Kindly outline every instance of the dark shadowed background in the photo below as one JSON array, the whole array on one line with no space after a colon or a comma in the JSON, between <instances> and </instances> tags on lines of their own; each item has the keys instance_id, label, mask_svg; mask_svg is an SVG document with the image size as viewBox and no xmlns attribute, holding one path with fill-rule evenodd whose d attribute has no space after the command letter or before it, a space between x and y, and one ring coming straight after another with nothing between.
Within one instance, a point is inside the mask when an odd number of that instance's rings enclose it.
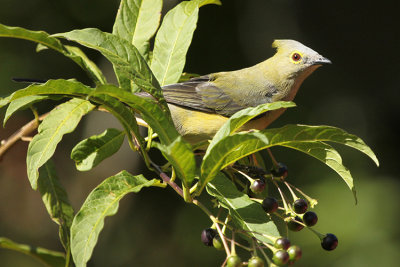
<instances>
[{"instance_id":1,"label":"dark shadowed background","mask_svg":"<svg viewBox=\"0 0 400 267\"><path fill-rule=\"evenodd\" d=\"M290 240L303 248L303 258L296 266L397 266L400 247L398 222L400 197L398 145L399 99L399 5L397 1L248 0L222 0L223 6L206 6L201 8L198 26L188 55L185 71L203 74L226 70L233 70L253 65L271 56L273 52L271 45L273 39L286 38L298 40L332 60L333 64L317 70L303 85L295 100L299 107L288 110L272 127L278 127L288 123L321 124L340 127L363 138L377 154L381 164L379 169L361 153L342 147L337 147L343 155L345 165L353 172L360 204L354 205L351 193L343 181L331 170L310 157L290 150L277 148L273 149L278 159L289 166L288 180L319 200L316 210L319 216L318 231L335 233L339 239L339 247L333 252L323 251L316 236L307 230L290 234ZM204 246L200 241L200 231L211 224L198 208L187 205L170 189L147 189L136 195L128 195L121 203L117 216L108 218L89 266L219 266L223 261L224 253ZM0 235L21 243L61 250L57 234L58 228L48 217L38 192L32 191L26 176L25 160L27 143L19 143L0 161ZM97 27L104 31L111 31L119 0L74 0L64 1L42 0L0 0L0 23L53 33L69 31L76 28ZM95 112L84 119L77 132L66 136L56 155L56 162L59 175L68 192L73 206L78 210L88 193L105 178L125 168L135 175L144 172L138 157L126 147L89 173L78 173L69 157L72 147L80 140L110 127L119 127L111 116ZM0 38L0 97L24 86L12 82L11 77L45 78L75 78L85 83L90 82L76 64L53 51L35 52L35 44L26 41ZM35 260L12 251L0 250L0 265L5 267L18 266L42 266ZM29 112L20 112L8 122L6 129L0 128L0 139L4 139L33 117ZM85 50L110 76L111 66L96 52ZM164 12L179 1L164 1ZM146 178L153 178L154 174L146 172ZM49 107L41 106L42 111Z\"/></svg>"}]
</instances>

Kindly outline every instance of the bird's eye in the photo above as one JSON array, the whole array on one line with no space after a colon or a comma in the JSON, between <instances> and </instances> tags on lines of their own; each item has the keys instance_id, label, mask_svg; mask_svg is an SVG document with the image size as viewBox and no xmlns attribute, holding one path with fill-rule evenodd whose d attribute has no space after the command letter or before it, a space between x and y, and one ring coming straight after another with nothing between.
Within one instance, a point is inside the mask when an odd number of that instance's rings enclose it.
<instances>
[{"instance_id":1,"label":"bird's eye","mask_svg":"<svg viewBox=\"0 0 400 267\"><path fill-rule=\"evenodd\" d=\"M294 62L299 62L302 58L302 57L298 52L297 54L296 52L292 54L292 57L291 57Z\"/></svg>"}]
</instances>

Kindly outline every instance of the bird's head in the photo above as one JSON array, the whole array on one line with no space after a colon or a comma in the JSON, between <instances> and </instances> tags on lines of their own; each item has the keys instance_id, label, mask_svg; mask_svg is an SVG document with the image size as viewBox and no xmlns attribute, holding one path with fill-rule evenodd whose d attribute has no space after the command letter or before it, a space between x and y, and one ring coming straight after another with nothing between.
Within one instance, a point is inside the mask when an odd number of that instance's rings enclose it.
<instances>
[{"instance_id":1,"label":"bird's head","mask_svg":"<svg viewBox=\"0 0 400 267\"><path fill-rule=\"evenodd\" d=\"M272 47L277 49L276 54L272 58L274 61L274 65L278 67L278 71L280 72L289 78L295 78L301 76L306 76L302 78L304 78L310 74L316 69L321 66L325 64L331 64L331 61L308 47L294 40L275 40L272 45Z\"/></svg>"}]
</instances>

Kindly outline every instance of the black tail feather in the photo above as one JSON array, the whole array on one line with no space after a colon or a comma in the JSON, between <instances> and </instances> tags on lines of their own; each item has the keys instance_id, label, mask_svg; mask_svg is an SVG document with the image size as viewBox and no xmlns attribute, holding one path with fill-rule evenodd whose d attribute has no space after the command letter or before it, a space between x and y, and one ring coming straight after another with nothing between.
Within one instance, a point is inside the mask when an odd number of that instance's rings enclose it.
<instances>
[{"instance_id":1,"label":"black tail feather","mask_svg":"<svg viewBox=\"0 0 400 267\"><path fill-rule=\"evenodd\" d=\"M35 83L40 84L45 83L48 81L46 80L37 79L23 78L18 78L15 77L11 79L15 82L26 83Z\"/></svg>"}]
</instances>

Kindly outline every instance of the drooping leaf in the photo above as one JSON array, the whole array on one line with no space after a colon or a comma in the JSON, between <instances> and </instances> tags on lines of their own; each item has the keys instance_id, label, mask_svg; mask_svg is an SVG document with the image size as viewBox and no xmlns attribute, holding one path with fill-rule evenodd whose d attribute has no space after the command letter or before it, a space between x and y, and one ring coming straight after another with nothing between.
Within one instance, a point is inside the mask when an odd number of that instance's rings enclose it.
<instances>
[{"instance_id":1,"label":"drooping leaf","mask_svg":"<svg viewBox=\"0 0 400 267\"><path fill-rule=\"evenodd\" d=\"M4 126L10 117L17 111L26 108L35 103L41 101L45 99L48 99L48 96L39 96L31 95L33 96L28 96L20 98L10 103L10 104L7 108L5 116L3 122L3 126Z\"/></svg>"},{"instance_id":2,"label":"drooping leaf","mask_svg":"<svg viewBox=\"0 0 400 267\"><path fill-rule=\"evenodd\" d=\"M58 106L53 110L49 114L38 127L38 134L34 136L28 147L27 158L27 169L28 175L32 188L36 190L37 186L38 172L39 168L51 158L55 151L57 144L62 140L63 135L73 131L83 116L95 107L88 101L74 98L69 101Z\"/></svg>"},{"instance_id":3,"label":"drooping leaf","mask_svg":"<svg viewBox=\"0 0 400 267\"><path fill-rule=\"evenodd\" d=\"M40 44L49 48L57 51L67 56L67 52L61 42L56 38L52 37L47 33L43 31L32 31L19 27L13 27L0 24L0 37L5 37L23 39L31 41Z\"/></svg>"},{"instance_id":4,"label":"drooping leaf","mask_svg":"<svg viewBox=\"0 0 400 267\"><path fill-rule=\"evenodd\" d=\"M131 79L138 86L152 95L167 106L163 99L160 87L156 79L153 75L144 58L140 54L138 50L130 43L124 39L112 34L100 31L99 29L89 28L88 29L76 30L65 33L60 33L53 36L63 37L67 39L96 50L103 54L113 65L116 71L116 74L122 88L129 91L131 87Z\"/></svg>"},{"instance_id":5,"label":"drooping leaf","mask_svg":"<svg viewBox=\"0 0 400 267\"><path fill-rule=\"evenodd\" d=\"M65 249L68 250L70 246L69 237L70 239L70 229L74 215L73 209L69 202L68 198L67 193L63 187L60 183L56 173L55 168L53 162L49 159L39 170L38 189L42 197L43 202L52 220L59 225L59 231L60 239Z\"/></svg>"},{"instance_id":6,"label":"drooping leaf","mask_svg":"<svg viewBox=\"0 0 400 267\"><path fill-rule=\"evenodd\" d=\"M83 52L76 48L65 46L56 38L43 31L33 31L29 30L19 27L12 27L0 24L0 37L18 38L28 40L36 43L40 46L36 51L40 51L44 48L49 48L54 50L73 60L75 62L83 69L88 73L90 77L97 81L101 83L105 83L105 79L101 72L94 63L91 62Z\"/></svg>"},{"instance_id":7,"label":"drooping leaf","mask_svg":"<svg viewBox=\"0 0 400 267\"><path fill-rule=\"evenodd\" d=\"M264 131L242 132L227 136L215 144L204 158L201 168L201 174L199 192L205 186L207 182L211 181L220 170L232 163L246 156L266 148L273 146L286 146L286 144L304 143L302 151L307 153L306 147L308 143L312 149L314 146L313 142L334 142L343 144L359 150L368 156L378 164L377 158L370 148L358 137L348 133L338 128L327 126L288 125L281 128L262 130ZM344 174L343 169L345 167L340 164L328 164L328 166L335 169L346 181L349 185L350 178L349 173ZM324 161L327 162L326 158Z\"/></svg>"},{"instance_id":8,"label":"drooping leaf","mask_svg":"<svg viewBox=\"0 0 400 267\"><path fill-rule=\"evenodd\" d=\"M149 42L150 38L154 35L158 27L160 21L162 5L163 0L122 0L117 14L115 23L113 27L113 34L117 35L133 44L144 58L148 59Z\"/></svg>"},{"instance_id":9,"label":"drooping leaf","mask_svg":"<svg viewBox=\"0 0 400 267\"><path fill-rule=\"evenodd\" d=\"M341 176L348 186L352 191L356 202L357 203L356 191L354 185L352 176L350 172L342 163L342 159L340 155L334 148L327 144L323 142L288 142L282 146L297 150L307 154L319 160L325 164L330 167Z\"/></svg>"},{"instance_id":10,"label":"drooping leaf","mask_svg":"<svg viewBox=\"0 0 400 267\"><path fill-rule=\"evenodd\" d=\"M206 188L208 193L216 198L223 207L229 210L229 212L235 223L245 231L248 231L247 234L258 239L259 241L273 244L274 241L261 234L273 237L279 237L280 235L273 221L271 221L259 203L252 201L245 193L238 191L234 184L221 173L219 173L212 182L208 183Z\"/></svg>"},{"instance_id":11,"label":"drooping leaf","mask_svg":"<svg viewBox=\"0 0 400 267\"><path fill-rule=\"evenodd\" d=\"M149 181L141 175L133 176L126 171L122 171L116 175L108 178L105 180L91 192L85 201L80 210L76 215L73 222L71 230L71 250L74 261L77 267L85 266L91 256L99 235L104 225L105 217L113 215L117 212L120 200L127 194L132 192L137 193L144 187L157 186L159 185L159 181L154 179Z\"/></svg>"},{"instance_id":12,"label":"drooping leaf","mask_svg":"<svg viewBox=\"0 0 400 267\"><path fill-rule=\"evenodd\" d=\"M211 150L214 145L224 137L229 135L238 130L242 126L249 121L259 115L268 111L285 108L295 107L295 103L282 101L277 101L277 102L262 104L256 107L247 108L237 112L228 119L215 135L210 144L206 152L206 156L209 150Z\"/></svg>"},{"instance_id":13,"label":"drooping leaf","mask_svg":"<svg viewBox=\"0 0 400 267\"><path fill-rule=\"evenodd\" d=\"M174 168L177 174L182 180L186 187L189 188L194 178L195 174L196 164L194 155L189 144L185 142L182 142L182 138L180 135L175 141L168 145L163 145L155 142L154 145L161 151L168 161Z\"/></svg>"},{"instance_id":14,"label":"drooping leaf","mask_svg":"<svg viewBox=\"0 0 400 267\"><path fill-rule=\"evenodd\" d=\"M132 149L135 149L135 145L132 143L133 141L131 133L133 133L139 145L142 150L142 153L145 153L144 148L144 138L140 134L138 125L135 116L134 112L128 107L121 102L114 98L108 95L97 94L96 97L90 98L95 102L102 105L103 108L105 109L117 118L125 129L125 133L128 137L128 141Z\"/></svg>"},{"instance_id":15,"label":"drooping leaf","mask_svg":"<svg viewBox=\"0 0 400 267\"><path fill-rule=\"evenodd\" d=\"M71 158L75 161L77 169L81 171L87 171L98 165L100 162L109 157L118 151L122 144L126 133L120 131L116 129L111 128L105 130L102 134L90 137L78 143L73 149L71 153Z\"/></svg>"},{"instance_id":16,"label":"drooping leaf","mask_svg":"<svg viewBox=\"0 0 400 267\"><path fill-rule=\"evenodd\" d=\"M186 55L191 42L198 18L199 4L197 1L183 1L167 13L164 18L160 28L157 33L154 46L151 68L155 76L158 80L161 86L177 82L180 77L184 67L186 59Z\"/></svg>"},{"instance_id":17,"label":"drooping leaf","mask_svg":"<svg viewBox=\"0 0 400 267\"><path fill-rule=\"evenodd\" d=\"M94 62L88 58L86 54L79 48L74 46L65 46L65 47L74 61L78 63L78 65L83 66L83 69L87 71L88 75L96 82L99 84L106 84L107 82L105 77L102 72Z\"/></svg>"},{"instance_id":18,"label":"drooping leaf","mask_svg":"<svg viewBox=\"0 0 400 267\"><path fill-rule=\"evenodd\" d=\"M0 237L0 248L10 249L33 257L38 260L46 266L51 267L65 267L65 256L63 253L49 250L44 248L31 246L29 245L16 243L9 239L8 238Z\"/></svg>"}]
</instances>

